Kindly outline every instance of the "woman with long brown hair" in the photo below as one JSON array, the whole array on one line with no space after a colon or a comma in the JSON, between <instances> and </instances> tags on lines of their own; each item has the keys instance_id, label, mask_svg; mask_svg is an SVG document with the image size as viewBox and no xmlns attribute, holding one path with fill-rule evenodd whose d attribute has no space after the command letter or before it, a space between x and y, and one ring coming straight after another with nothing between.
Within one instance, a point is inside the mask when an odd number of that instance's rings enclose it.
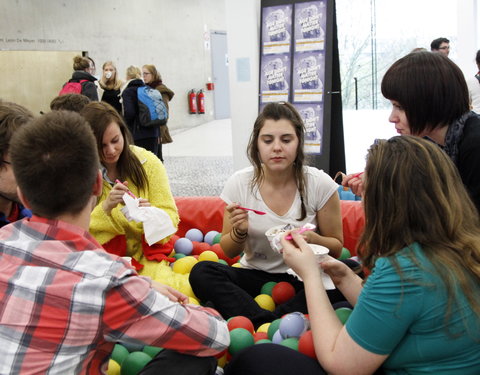
<instances>
[{"instance_id":1,"label":"woman with long brown hair","mask_svg":"<svg viewBox=\"0 0 480 375\"><path fill-rule=\"evenodd\" d=\"M91 125L96 138L103 176L103 189L102 194L91 215L90 231L107 250L118 255L124 255L132 257L135 266L139 269L150 264L143 254L151 249L143 237L143 224L132 220L128 220L122 211L124 205L123 196L127 191L140 198L140 206L155 206L167 213L171 220L173 226L177 227L179 220L177 209L170 188L165 168L157 157L143 148L132 145L131 136L123 119L113 107L104 102L93 102L85 106L81 113ZM161 245L168 241L168 237L160 241ZM171 253L171 247L166 253Z\"/></svg>"}]
</instances>

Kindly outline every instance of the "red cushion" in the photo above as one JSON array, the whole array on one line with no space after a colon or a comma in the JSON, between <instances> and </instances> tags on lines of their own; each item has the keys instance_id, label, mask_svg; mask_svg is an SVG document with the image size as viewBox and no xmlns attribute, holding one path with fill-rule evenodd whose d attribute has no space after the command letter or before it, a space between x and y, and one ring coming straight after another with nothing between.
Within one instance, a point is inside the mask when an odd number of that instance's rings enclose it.
<instances>
[{"instance_id":1,"label":"red cushion","mask_svg":"<svg viewBox=\"0 0 480 375\"><path fill-rule=\"evenodd\" d=\"M195 228L199 229L204 234L212 230L222 232L224 209L226 205L219 197L201 196L199 197L175 197L175 199L180 217L180 221L178 230L176 234L180 237L184 237L185 233L190 229ZM341 206L344 241L344 246L350 251L352 255L356 255L356 245L362 233L365 224L365 220L362 202L357 201L341 200Z\"/></svg>"},{"instance_id":2,"label":"red cushion","mask_svg":"<svg viewBox=\"0 0 480 375\"><path fill-rule=\"evenodd\" d=\"M185 233L190 229L195 228L199 229L204 234L213 230L220 232L222 231L224 209L226 205L225 202L218 197L212 196L203 196L199 197L175 197L175 201L179 212L180 220L178 230L176 234L181 237L184 237Z\"/></svg>"}]
</instances>

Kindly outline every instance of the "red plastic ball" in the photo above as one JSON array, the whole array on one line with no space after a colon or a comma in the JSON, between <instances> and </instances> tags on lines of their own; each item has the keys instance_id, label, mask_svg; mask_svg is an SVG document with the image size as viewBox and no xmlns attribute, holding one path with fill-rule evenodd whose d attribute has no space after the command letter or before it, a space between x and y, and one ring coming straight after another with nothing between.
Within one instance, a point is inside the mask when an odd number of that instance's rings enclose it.
<instances>
[{"instance_id":1,"label":"red plastic ball","mask_svg":"<svg viewBox=\"0 0 480 375\"><path fill-rule=\"evenodd\" d=\"M256 342L260 341L258 340L268 339L268 335L267 332L255 332L253 335L255 343Z\"/></svg>"},{"instance_id":2,"label":"red plastic ball","mask_svg":"<svg viewBox=\"0 0 480 375\"><path fill-rule=\"evenodd\" d=\"M192 241L193 247L191 255L199 255L203 252L210 249L211 246L207 243L203 242Z\"/></svg>"},{"instance_id":3,"label":"red plastic ball","mask_svg":"<svg viewBox=\"0 0 480 375\"><path fill-rule=\"evenodd\" d=\"M298 351L312 358L316 359L315 349L314 346L312 332L311 330L304 332L300 338L298 344Z\"/></svg>"},{"instance_id":4,"label":"red plastic ball","mask_svg":"<svg viewBox=\"0 0 480 375\"><path fill-rule=\"evenodd\" d=\"M211 245L209 250L213 251L219 258L219 259L223 259L223 260L227 261L228 258L223 251L220 245L218 244L214 244L212 245Z\"/></svg>"},{"instance_id":5,"label":"red plastic ball","mask_svg":"<svg viewBox=\"0 0 480 375\"><path fill-rule=\"evenodd\" d=\"M230 332L234 329L239 328L243 328L253 334L254 332L254 328L253 324L250 319L244 316L237 316L230 318L227 323L227 325Z\"/></svg>"},{"instance_id":6,"label":"red plastic ball","mask_svg":"<svg viewBox=\"0 0 480 375\"><path fill-rule=\"evenodd\" d=\"M282 304L293 298L295 294L295 290L294 288L290 283L286 282L279 282L273 287L272 292L272 297L276 305Z\"/></svg>"},{"instance_id":7,"label":"red plastic ball","mask_svg":"<svg viewBox=\"0 0 480 375\"><path fill-rule=\"evenodd\" d=\"M176 241L180 238L178 235L174 234L170 239L170 240L172 243L172 245L174 245Z\"/></svg>"}]
</instances>

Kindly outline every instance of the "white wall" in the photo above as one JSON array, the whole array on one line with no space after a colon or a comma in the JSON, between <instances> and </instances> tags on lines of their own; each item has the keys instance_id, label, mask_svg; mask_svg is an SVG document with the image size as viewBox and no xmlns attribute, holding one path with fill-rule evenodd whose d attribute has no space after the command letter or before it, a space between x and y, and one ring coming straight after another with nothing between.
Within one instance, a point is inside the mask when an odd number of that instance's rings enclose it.
<instances>
[{"instance_id":1,"label":"white wall","mask_svg":"<svg viewBox=\"0 0 480 375\"><path fill-rule=\"evenodd\" d=\"M250 165L246 155L246 151L249 138L255 120L258 114L259 65L259 41L260 19L260 0L225 0L226 13L228 46L229 51L231 112L234 171Z\"/></svg>"},{"instance_id":2,"label":"white wall","mask_svg":"<svg viewBox=\"0 0 480 375\"><path fill-rule=\"evenodd\" d=\"M187 105L187 92L193 88L205 88L205 84L211 75L211 51L205 47L205 32L208 36L210 30L226 30L225 7L225 0L142 0L138 1L116 0L39 0L1 0L0 5L1 20L0 25L0 50L48 50L57 51L80 50L87 51L96 62L98 75L104 61L111 60L115 61L122 78L127 66L132 65L154 64L160 72L165 82L176 94L171 105L171 114L169 124L170 128L190 127L213 119L213 101L210 93L206 92L206 105L207 113L203 115L189 115ZM20 83L22 77L11 77ZM48 75L37 79L49 79Z\"/></svg>"}]
</instances>

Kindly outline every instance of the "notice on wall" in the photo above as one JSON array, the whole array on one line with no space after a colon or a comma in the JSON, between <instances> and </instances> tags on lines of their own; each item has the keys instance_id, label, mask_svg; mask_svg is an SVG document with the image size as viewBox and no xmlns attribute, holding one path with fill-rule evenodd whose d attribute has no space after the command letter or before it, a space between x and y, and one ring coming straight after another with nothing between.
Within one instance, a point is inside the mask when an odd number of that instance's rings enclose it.
<instances>
[{"instance_id":1,"label":"notice on wall","mask_svg":"<svg viewBox=\"0 0 480 375\"><path fill-rule=\"evenodd\" d=\"M323 55L316 52L296 52L294 55L293 82L293 102L321 102L323 99L323 84L322 77L324 77L324 71L325 67Z\"/></svg>"},{"instance_id":2,"label":"notice on wall","mask_svg":"<svg viewBox=\"0 0 480 375\"><path fill-rule=\"evenodd\" d=\"M326 6L325 1L312 1L314 2L299 3L295 5L295 51L317 51L324 50L326 21L325 12Z\"/></svg>"},{"instance_id":3,"label":"notice on wall","mask_svg":"<svg viewBox=\"0 0 480 375\"><path fill-rule=\"evenodd\" d=\"M261 77L260 81L261 87L261 102L264 103L269 102L288 101L290 76L290 54L284 54L282 55L269 55L263 56L261 64Z\"/></svg>"},{"instance_id":4,"label":"notice on wall","mask_svg":"<svg viewBox=\"0 0 480 375\"><path fill-rule=\"evenodd\" d=\"M280 6L268 7L263 9L262 30L262 38L263 54L277 54L286 53L290 51L292 36L292 5L287 5L285 6Z\"/></svg>"},{"instance_id":5,"label":"notice on wall","mask_svg":"<svg viewBox=\"0 0 480 375\"><path fill-rule=\"evenodd\" d=\"M320 104L308 103L310 104L296 104L295 106L303 120L304 121L305 131L304 151L309 154L321 154L322 146L323 122L323 106Z\"/></svg>"}]
</instances>

